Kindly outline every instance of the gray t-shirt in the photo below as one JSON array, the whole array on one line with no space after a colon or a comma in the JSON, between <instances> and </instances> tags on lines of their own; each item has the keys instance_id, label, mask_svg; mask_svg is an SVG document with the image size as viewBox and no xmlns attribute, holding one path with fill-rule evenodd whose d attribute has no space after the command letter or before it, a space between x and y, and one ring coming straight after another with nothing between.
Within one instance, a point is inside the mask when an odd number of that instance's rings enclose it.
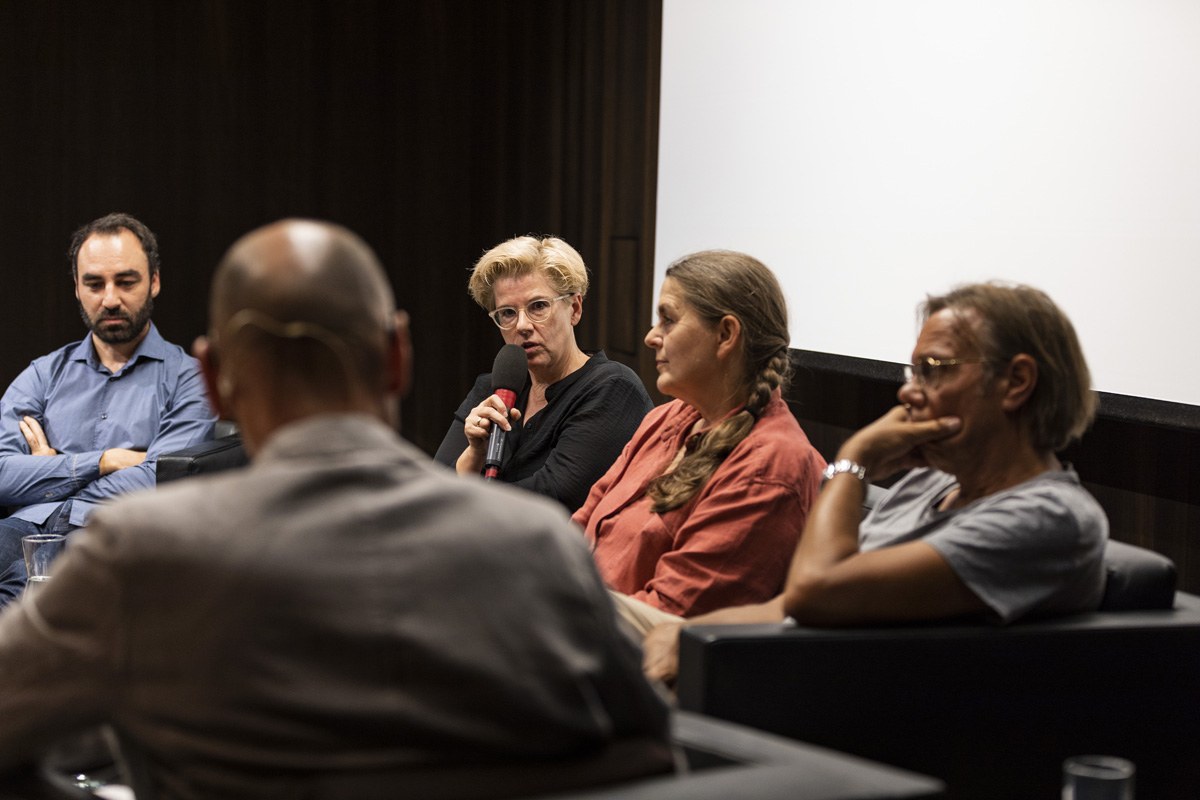
<instances>
[{"instance_id":1,"label":"gray t-shirt","mask_svg":"<svg viewBox=\"0 0 1200 800\"><path fill-rule=\"evenodd\" d=\"M961 580L1005 623L1030 615L1041 616L1092 610L1099 606L1104 586L1103 552L1108 535L1108 520L1096 500L1081 486L1077 474L1070 468L1048 471L1018 485L977 500L962 508L939 512L937 506L956 485L954 476L932 469L915 469L895 485L860 526L860 550L867 551L921 539L933 547L948 563Z\"/></svg>"}]
</instances>

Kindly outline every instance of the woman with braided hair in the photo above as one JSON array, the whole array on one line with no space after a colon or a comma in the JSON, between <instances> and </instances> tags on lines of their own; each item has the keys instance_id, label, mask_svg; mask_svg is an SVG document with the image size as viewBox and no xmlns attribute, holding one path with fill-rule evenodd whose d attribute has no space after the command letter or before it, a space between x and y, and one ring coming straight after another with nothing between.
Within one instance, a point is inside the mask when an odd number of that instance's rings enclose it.
<instances>
[{"instance_id":1,"label":"woman with braided hair","mask_svg":"<svg viewBox=\"0 0 1200 800\"><path fill-rule=\"evenodd\" d=\"M658 390L676 399L651 411L608 472L596 483L573 519L584 528L602 576L615 592L641 602L626 605L685 617L733 604L764 601L781 591L789 560L819 488L824 463L781 398L789 373L786 303L774 274L759 261L742 253L713 250L687 255L669 266L660 294L657 323L646 336L646 344L656 352Z\"/></svg>"}]
</instances>

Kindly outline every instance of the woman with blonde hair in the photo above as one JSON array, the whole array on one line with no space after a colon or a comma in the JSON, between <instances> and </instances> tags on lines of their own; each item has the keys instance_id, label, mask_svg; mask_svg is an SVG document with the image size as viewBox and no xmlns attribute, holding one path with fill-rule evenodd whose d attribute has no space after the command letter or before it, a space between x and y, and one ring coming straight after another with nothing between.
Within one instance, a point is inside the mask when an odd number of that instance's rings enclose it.
<instances>
[{"instance_id":1,"label":"woman with blonde hair","mask_svg":"<svg viewBox=\"0 0 1200 800\"><path fill-rule=\"evenodd\" d=\"M743 253L713 250L684 256L669 267L661 290L657 322L646 336L646 344L656 351L657 389L676 399L650 412L611 469L598 481L573 519L584 528L602 576L613 590L664 612L685 617L734 604L764 601L781 591L788 563L819 487L824 464L781 397L789 374L787 310L782 291L770 269Z\"/></svg>"},{"instance_id":2,"label":"woman with blonde hair","mask_svg":"<svg viewBox=\"0 0 1200 800\"><path fill-rule=\"evenodd\" d=\"M640 378L627 366L607 359L603 351L588 354L577 345L574 329L581 319L588 286L588 273L579 252L557 237L520 236L497 245L479 258L469 281L469 293L499 328L504 342L522 348L528 373L510 409L493 390L491 373L480 375L457 411L435 458L464 475L478 475L483 471L490 431L497 425L508 432L498 479L553 498L572 512L581 505L593 483L606 471L652 404Z\"/></svg>"}]
</instances>

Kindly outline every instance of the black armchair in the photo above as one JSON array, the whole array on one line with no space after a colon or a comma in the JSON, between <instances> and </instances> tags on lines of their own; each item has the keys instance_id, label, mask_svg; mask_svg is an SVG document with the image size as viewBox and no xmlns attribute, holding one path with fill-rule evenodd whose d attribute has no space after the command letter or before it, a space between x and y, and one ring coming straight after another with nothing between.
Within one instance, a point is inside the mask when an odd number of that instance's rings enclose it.
<instances>
[{"instance_id":1,"label":"black armchair","mask_svg":"<svg viewBox=\"0 0 1200 800\"><path fill-rule=\"evenodd\" d=\"M936 624L832 630L776 625L691 627L680 633L678 692L679 707L936 776L947 782L950 797L977 800L1057 796L1061 787L1061 761L1072 755L1099 753L1123 756L1136 762L1139 798L1191 798L1200 784L1200 597L1175 592L1176 572L1171 560L1146 549L1110 540L1105 550L1106 588L1099 612L1001 627L979 624ZM885 492L871 485L864 502L865 514Z\"/></svg>"},{"instance_id":2,"label":"black armchair","mask_svg":"<svg viewBox=\"0 0 1200 800\"><path fill-rule=\"evenodd\" d=\"M1089 753L1120 755L1136 762L1139 798L1192 798L1200 784L1200 597L1179 593L1172 608L1094 613L1004 627L958 624L831 630L772 625L692 627L681 633L678 690L680 707L939 777L947 782L950 797L975 800L1057 796L1065 757ZM1142 598L1162 593L1135 577L1130 579ZM1134 547L1133 555L1162 565L1158 557Z\"/></svg>"}]
</instances>

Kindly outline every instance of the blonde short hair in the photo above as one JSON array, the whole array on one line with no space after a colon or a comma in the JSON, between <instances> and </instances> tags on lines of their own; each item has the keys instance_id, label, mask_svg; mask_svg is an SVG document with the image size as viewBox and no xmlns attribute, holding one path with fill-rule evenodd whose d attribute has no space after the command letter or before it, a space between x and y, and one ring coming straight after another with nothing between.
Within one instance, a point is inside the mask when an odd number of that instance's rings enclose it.
<instances>
[{"instance_id":1,"label":"blonde short hair","mask_svg":"<svg viewBox=\"0 0 1200 800\"><path fill-rule=\"evenodd\" d=\"M571 245L556 237L538 237L527 235L513 238L491 248L475 263L468 285L469 294L476 303L489 312L494 311L494 285L499 279L519 277L530 274L540 274L560 294L578 294L585 297L588 287L588 273L582 258Z\"/></svg>"}]
</instances>

